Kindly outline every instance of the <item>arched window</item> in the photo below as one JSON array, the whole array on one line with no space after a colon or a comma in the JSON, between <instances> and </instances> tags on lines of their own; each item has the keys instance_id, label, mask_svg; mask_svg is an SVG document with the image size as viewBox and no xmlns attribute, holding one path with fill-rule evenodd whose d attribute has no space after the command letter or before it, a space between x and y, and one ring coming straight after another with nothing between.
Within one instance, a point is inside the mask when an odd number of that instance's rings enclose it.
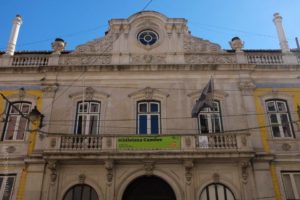
<instances>
[{"instance_id":1,"label":"arched window","mask_svg":"<svg viewBox=\"0 0 300 200\"><path fill-rule=\"evenodd\" d=\"M28 115L31 109L31 103L29 102L15 102L11 104L10 104L8 108L7 114L4 131L3 138L3 140L24 140L25 133L27 129L28 124L28 120L20 114L21 111L24 116Z\"/></svg>"},{"instance_id":2,"label":"arched window","mask_svg":"<svg viewBox=\"0 0 300 200\"><path fill-rule=\"evenodd\" d=\"M161 129L160 122L160 103L157 101L141 101L137 103L137 130L138 134L159 134Z\"/></svg>"},{"instance_id":3,"label":"arched window","mask_svg":"<svg viewBox=\"0 0 300 200\"><path fill-rule=\"evenodd\" d=\"M77 109L76 119L75 134L84 135L95 135L99 134L100 128L100 112L101 106L100 102L94 101L85 101L83 102L78 102Z\"/></svg>"},{"instance_id":4,"label":"arched window","mask_svg":"<svg viewBox=\"0 0 300 200\"><path fill-rule=\"evenodd\" d=\"M222 131L221 110L220 112L220 102L218 101L213 101L212 106L213 104L213 108L206 107L201 110L198 115L198 122L199 132L202 133L217 133Z\"/></svg>"},{"instance_id":5,"label":"arched window","mask_svg":"<svg viewBox=\"0 0 300 200\"><path fill-rule=\"evenodd\" d=\"M226 186L222 184L218 183L214 183L207 186L203 189L201 193L200 198L199 200L217 200L215 199L224 200L235 200L235 197L232 191Z\"/></svg>"},{"instance_id":6,"label":"arched window","mask_svg":"<svg viewBox=\"0 0 300 200\"><path fill-rule=\"evenodd\" d=\"M79 184L70 188L65 194L63 200L97 200L99 199L97 194L95 190L91 187L89 185L83 184Z\"/></svg>"},{"instance_id":7,"label":"arched window","mask_svg":"<svg viewBox=\"0 0 300 200\"><path fill-rule=\"evenodd\" d=\"M277 99L270 99L272 100L267 100L265 104L266 106L267 113L273 137L278 138L289 137L293 137L292 126L290 118L289 111L286 101Z\"/></svg>"}]
</instances>

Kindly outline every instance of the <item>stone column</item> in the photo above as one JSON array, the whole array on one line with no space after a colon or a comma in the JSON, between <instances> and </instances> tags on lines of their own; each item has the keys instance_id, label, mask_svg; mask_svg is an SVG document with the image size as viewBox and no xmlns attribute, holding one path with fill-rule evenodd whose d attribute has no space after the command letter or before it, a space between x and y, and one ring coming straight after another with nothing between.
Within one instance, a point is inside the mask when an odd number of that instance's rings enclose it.
<instances>
[{"instance_id":1,"label":"stone column","mask_svg":"<svg viewBox=\"0 0 300 200\"><path fill-rule=\"evenodd\" d=\"M256 111L255 98L253 95L254 89L255 91L256 86L254 82L248 73L244 73L246 74L240 74L240 77L239 88L241 92L242 98L242 102L244 110L244 113L247 115L244 117L247 122L247 128L257 127L258 126L257 121ZM251 129L253 130L249 130L250 136L252 142L252 146L257 150L259 151L263 151L263 149L261 141L260 133L259 129Z\"/></svg>"},{"instance_id":2,"label":"stone column","mask_svg":"<svg viewBox=\"0 0 300 200\"><path fill-rule=\"evenodd\" d=\"M44 116L43 123L46 124L42 126L41 130L42 132L37 135L37 138L35 146L34 153L37 154L41 153L45 147L44 141L45 142L44 138L47 136L47 132L49 132L49 126L51 121L52 107L52 103L54 99L56 92L58 89L58 84L54 83L52 84L45 84L45 87L42 89L43 93L42 110L40 111ZM45 134L43 133L44 131L45 133Z\"/></svg>"},{"instance_id":3,"label":"stone column","mask_svg":"<svg viewBox=\"0 0 300 200\"><path fill-rule=\"evenodd\" d=\"M183 164L184 165L185 179L185 199L188 200L194 200L195 196L194 194L195 192L194 190L192 176L193 178L193 169L194 165L193 160L185 160Z\"/></svg>"},{"instance_id":4,"label":"stone column","mask_svg":"<svg viewBox=\"0 0 300 200\"><path fill-rule=\"evenodd\" d=\"M49 182L47 182L48 188L48 196L47 200L55 200L59 197L57 196L58 194L59 176L58 169L58 162L55 160L51 161L48 161L48 165L47 166L49 172L51 172L47 175L49 175Z\"/></svg>"},{"instance_id":5,"label":"stone column","mask_svg":"<svg viewBox=\"0 0 300 200\"><path fill-rule=\"evenodd\" d=\"M13 56L15 51L16 44L19 32L20 26L22 23L22 19L20 15L16 15L15 19L13 20L13 24L10 37L9 40L6 52L6 55Z\"/></svg>"},{"instance_id":6,"label":"stone column","mask_svg":"<svg viewBox=\"0 0 300 200\"><path fill-rule=\"evenodd\" d=\"M44 161L34 161L34 163L30 163L28 167L26 183L26 187L24 193L24 200L41 199L42 192L43 190L42 186L43 186L44 173L45 165Z\"/></svg>"},{"instance_id":7,"label":"stone column","mask_svg":"<svg viewBox=\"0 0 300 200\"><path fill-rule=\"evenodd\" d=\"M274 16L274 17L273 21L276 27L277 32L280 44L280 46L282 50L282 52L290 52L290 49L285 35L282 23L282 18L279 13L275 13Z\"/></svg>"},{"instance_id":8,"label":"stone column","mask_svg":"<svg viewBox=\"0 0 300 200\"><path fill-rule=\"evenodd\" d=\"M115 178L114 173L115 175L114 169L114 161L112 160L106 160L104 166L105 164L106 174L106 184L105 199L108 200L113 200L115 199L114 195L115 196L114 192L115 190Z\"/></svg>"}]
</instances>

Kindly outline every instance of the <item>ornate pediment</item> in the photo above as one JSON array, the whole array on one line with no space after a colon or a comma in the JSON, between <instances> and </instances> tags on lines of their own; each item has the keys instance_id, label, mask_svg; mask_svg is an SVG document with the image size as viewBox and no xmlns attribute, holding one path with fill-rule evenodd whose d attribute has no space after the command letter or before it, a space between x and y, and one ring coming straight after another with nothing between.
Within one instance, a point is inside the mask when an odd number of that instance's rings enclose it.
<instances>
[{"instance_id":1,"label":"ornate pediment","mask_svg":"<svg viewBox=\"0 0 300 200\"><path fill-rule=\"evenodd\" d=\"M190 35L185 35L184 38L184 51L187 53L207 53L222 52L221 47L217 44L209 42L211 41L201 39L201 38L194 37Z\"/></svg>"},{"instance_id":2,"label":"ornate pediment","mask_svg":"<svg viewBox=\"0 0 300 200\"><path fill-rule=\"evenodd\" d=\"M170 95L167 93L154 88L148 87L145 88L140 90L139 90L129 94L128 97L132 98L147 99L159 99L168 97Z\"/></svg>"},{"instance_id":3,"label":"ornate pediment","mask_svg":"<svg viewBox=\"0 0 300 200\"><path fill-rule=\"evenodd\" d=\"M82 45L77 46L75 50L72 54L104 54L109 53L112 51L113 47L113 34L111 33L106 34L103 38L99 38Z\"/></svg>"}]
</instances>

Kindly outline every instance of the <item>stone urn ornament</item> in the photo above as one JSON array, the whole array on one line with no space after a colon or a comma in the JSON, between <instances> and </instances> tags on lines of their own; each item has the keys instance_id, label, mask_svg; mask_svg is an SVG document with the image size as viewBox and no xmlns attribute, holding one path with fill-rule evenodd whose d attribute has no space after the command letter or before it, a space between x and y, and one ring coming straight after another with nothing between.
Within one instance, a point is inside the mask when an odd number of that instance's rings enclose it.
<instances>
[{"instance_id":1,"label":"stone urn ornament","mask_svg":"<svg viewBox=\"0 0 300 200\"><path fill-rule=\"evenodd\" d=\"M60 38L56 38L55 40L51 45L53 50L53 54L59 54L57 55L61 54L61 53L65 48L66 44L64 40Z\"/></svg>"}]
</instances>

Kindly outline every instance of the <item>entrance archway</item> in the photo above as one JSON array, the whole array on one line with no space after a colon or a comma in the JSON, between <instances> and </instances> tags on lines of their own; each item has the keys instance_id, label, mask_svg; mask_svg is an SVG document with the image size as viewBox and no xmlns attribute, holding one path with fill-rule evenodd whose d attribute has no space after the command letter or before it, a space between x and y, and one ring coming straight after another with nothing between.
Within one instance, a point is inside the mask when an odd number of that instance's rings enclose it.
<instances>
[{"instance_id":1,"label":"entrance archway","mask_svg":"<svg viewBox=\"0 0 300 200\"><path fill-rule=\"evenodd\" d=\"M122 200L176 200L176 198L175 194L173 190L167 182L160 178L155 176L142 176L132 181L127 187L122 197Z\"/></svg>"}]
</instances>

